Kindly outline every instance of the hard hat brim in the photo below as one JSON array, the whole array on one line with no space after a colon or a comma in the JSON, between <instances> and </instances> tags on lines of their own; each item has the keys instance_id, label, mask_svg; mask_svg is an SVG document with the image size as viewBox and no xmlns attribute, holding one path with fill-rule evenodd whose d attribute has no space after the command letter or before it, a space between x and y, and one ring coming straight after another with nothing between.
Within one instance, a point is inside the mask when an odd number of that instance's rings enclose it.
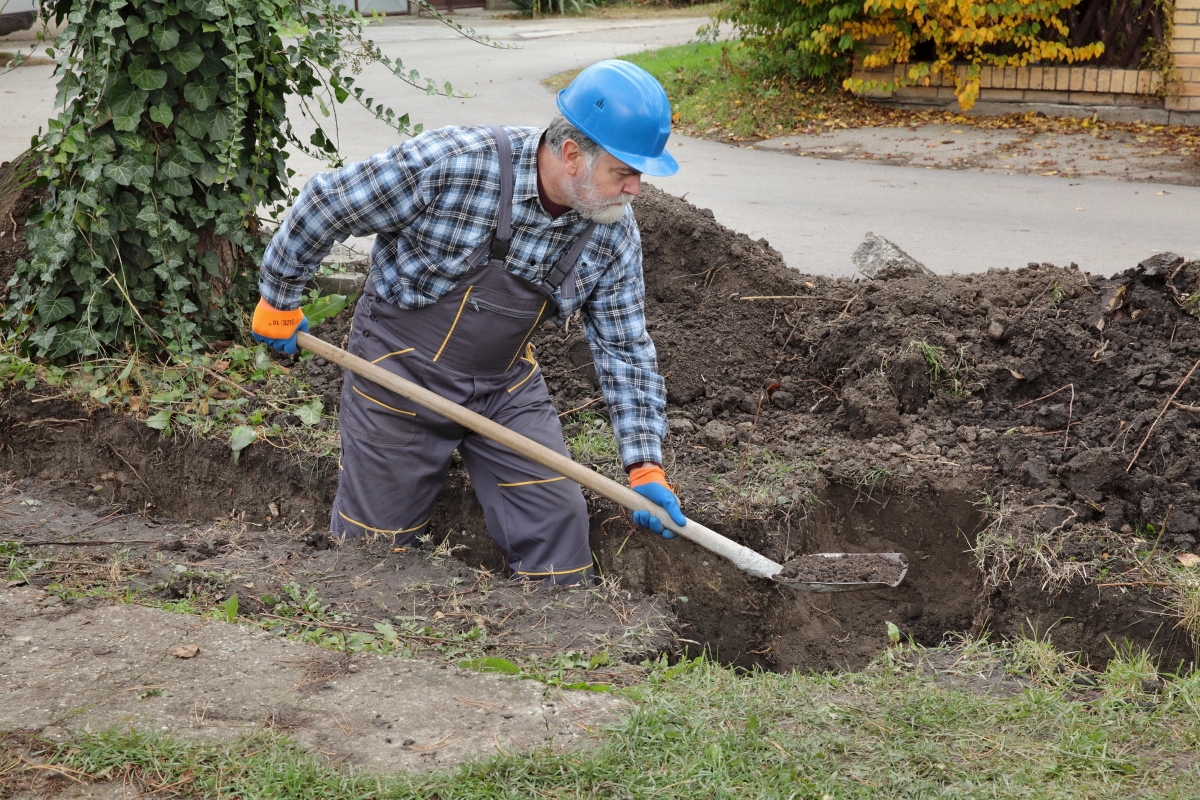
<instances>
[{"instance_id":1,"label":"hard hat brim","mask_svg":"<svg viewBox=\"0 0 1200 800\"><path fill-rule=\"evenodd\" d=\"M646 157L605 148L606 152L636 170L647 175L657 177L665 177L675 175L679 170L679 165L675 158L665 150L659 157Z\"/></svg>"}]
</instances>

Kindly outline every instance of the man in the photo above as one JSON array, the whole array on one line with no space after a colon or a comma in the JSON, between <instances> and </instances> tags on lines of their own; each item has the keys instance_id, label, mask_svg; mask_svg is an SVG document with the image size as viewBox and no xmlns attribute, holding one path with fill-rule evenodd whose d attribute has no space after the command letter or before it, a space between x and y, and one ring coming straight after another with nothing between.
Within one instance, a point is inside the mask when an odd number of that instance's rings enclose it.
<instances>
[{"instance_id":1,"label":"man","mask_svg":"<svg viewBox=\"0 0 1200 800\"><path fill-rule=\"evenodd\" d=\"M354 315L348 350L566 455L562 432L529 340L542 321L580 311L630 484L681 525L686 521L661 469L661 439L666 431L664 381L658 374L654 346L645 328L640 236L629 204L640 192L640 175L674 175L679 166L665 148L671 121L670 101L653 76L625 61L604 61L586 68L557 98L560 115L546 128L454 127L427 132L378 156L311 179L265 253L253 337L287 353L295 352L295 331L308 329L300 306L303 287L336 240L377 233L370 277ZM590 580L592 572L586 505L577 485L516 454L349 372L342 394L340 480L330 522L338 536L387 535L405 543L424 531L456 448L468 470L493 540L506 552L514 575L563 585ZM657 517L637 511L635 522L670 537Z\"/></svg>"}]
</instances>

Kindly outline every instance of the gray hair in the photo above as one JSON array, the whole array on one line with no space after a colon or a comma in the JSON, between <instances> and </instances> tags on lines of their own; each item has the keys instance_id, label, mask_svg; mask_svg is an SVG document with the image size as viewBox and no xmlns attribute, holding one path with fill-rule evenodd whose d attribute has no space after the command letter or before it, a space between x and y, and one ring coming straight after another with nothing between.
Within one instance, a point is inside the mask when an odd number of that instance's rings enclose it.
<instances>
[{"instance_id":1,"label":"gray hair","mask_svg":"<svg viewBox=\"0 0 1200 800\"><path fill-rule=\"evenodd\" d=\"M585 156L589 167L593 167L606 150L579 130L560 114L552 120L545 133L545 143L554 152L555 156L561 158L563 144L568 140L574 141Z\"/></svg>"}]
</instances>

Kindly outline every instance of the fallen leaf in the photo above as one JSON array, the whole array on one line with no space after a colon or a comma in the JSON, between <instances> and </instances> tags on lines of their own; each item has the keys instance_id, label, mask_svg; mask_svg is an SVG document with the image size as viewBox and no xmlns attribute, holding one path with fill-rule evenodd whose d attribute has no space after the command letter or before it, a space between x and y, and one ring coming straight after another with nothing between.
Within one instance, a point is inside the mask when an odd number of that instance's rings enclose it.
<instances>
[{"instance_id":1,"label":"fallen leaf","mask_svg":"<svg viewBox=\"0 0 1200 800\"><path fill-rule=\"evenodd\" d=\"M1026 376L1019 372L1015 370L1009 369L1009 371L1012 377L1017 380L1025 380Z\"/></svg>"},{"instance_id":2,"label":"fallen leaf","mask_svg":"<svg viewBox=\"0 0 1200 800\"><path fill-rule=\"evenodd\" d=\"M1192 553L1180 553L1176 555L1178 560L1184 567L1195 567L1200 566L1200 556Z\"/></svg>"},{"instance_id":3,"label":"fallen leaf","mask_svg":"<svg viewBox=\"0 0 1200 800\"><path fill-rule=\"evenodd\" d=\"M1079 211L1085 211L1088 210L1084 207L1077 207L1076 210Z\"/></svg>"},{"instance_id":4,"label":"fallen leaf","mask_svg":"<svg viewBox=\"0 0 1200 800\"><path fill-rule=\"evenodd\" d=\"M26 585L26 581L22 579L8 581L6 585L9 589L18 587Z\"/></svg>"},{"instance_id":5,"label":"fallen leaf","mask_svg":"<svg viewBox=\"0 0 1200 800\"><path fill-rule=\"evenodd\" d=\"M406 547L394 547L392 550L393 553L402 553L406 551Z\"/></svg>"},{"instance_id":6,"label":"fallen leaf","mask_svg":"<svg viewBox=\"0 0 1200 800\"><path fill-rule=\"evenodd\" d=\"M200 648L194 644L188 644L172 648L167 651L169 655L182 659L189 659L194 657L199 654Z\"/></svg>"},{"instance_id":7,"label":"fallen leaf","mask_svg":"<svg viewBox=\"0 0 1200 800\"><path fill-rule=\"evenodd\" d=\"M1165 195L1170 194L1170 192L1163 190L1165 191L1160 191L1156 193L1157 195L1161 196Z\"/></svg>"}]
</instances>

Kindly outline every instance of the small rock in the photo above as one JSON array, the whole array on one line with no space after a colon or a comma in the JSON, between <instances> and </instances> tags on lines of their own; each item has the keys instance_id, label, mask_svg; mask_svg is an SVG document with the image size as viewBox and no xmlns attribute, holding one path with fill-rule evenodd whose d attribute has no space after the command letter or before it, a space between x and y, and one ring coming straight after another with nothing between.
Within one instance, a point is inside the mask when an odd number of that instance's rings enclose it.
<instances>
[{"instance_id":1,"label":"small rock","mask_svg":"<svg viewBox=\"0 0 1200 800\"><path fill-rule=\"evenodd\" d=\"M1175 482L1179 482L1183 480L1191 466L1191 458L1180 458L1162 474L1168 481Z\"/></svg>"},{"instance_id":2,"label":"small rock","mask_svg":"<svg viewBox=\"0 0 1200 800\"><path fill-rule=\"evenodd\" d=\"M1137 385L1142 388L1151 389L1155 387L1157 383L1157 377L1153 372L1145 375L1139 380Z\"/></svg>"},{"instance_id":3,"label":"small rock","mask_svg":"<svg viewBox=\"0 0 1200 800\"><path fill-rule=\"evenodd\" d=\"M1170 518L1169 528L1178 534L1192 534L1200 531L1200 519L1195 514L1187 513L1178 513Z\"/></svg>"},{"instance_id":4,"label":"small rock","mask_svg":"<svg viewBox=\"0 0 1200 800\"><path fill-rule=\"evenodd\" d=\"M683 417L671 417L669 420L669 428L670 432L678 435L689 434L695 431L696 427L692 421Z\"/></svg>"},{"instance_id":5,"label":"small rock","mask_svg":"<svg viewBox=\"0 0 1200 800\"><path fill-rule=\"evenodd\" d=\"M959 440L966 443L974 443L978 437L978 430L975 426L961 425L956 429L956 434Z\"/></svg>"},{"instance_id":6,"label":"small rock","mask_svg":"<svg viewBox=\"0 0 1200 800\"><path fill-rule=\"evenodd\" d=\"M1003 341L1006 334L1006 328L1004 324L998 320L993 320L989 325L987 332L988 339L998 342Z\"/></svg>"},{"instance_id":7,"label":"small rock","mask_svg":"<svg viewBox=\"0 0 1200 800\"><path fill-rule=\"evenodd\" d=\"M360 668L357 664L350 664L347 668L348 673L355 673L359 672Z\"/></svg>"},{"instance_id":8,"label":"small rock","mask_svg":"<svg viewBox=\"0 0 1200 800\"><path fill-rule=\"evenodd\" d=\"M758 409L758 403L756 398L752 395L749 394L742 397L738 404L738 407L743 413L752 414L756 413Z\"/></svg>"},{"instance_id":9,"label":"small rock","mask_svg":"<svg viewBox=\"0 0 1200 800\"><path fill-rule=\"evenodd\" d=\"M737 424L736 435L737 441L742 442L749 442L753 433L754 424L750 422L743 422Z\"/></svg>"},{"instance_id":10,"label":"small rock","mask_svg":"<svg viewBox=\"0 0 1200 800\"><path fill-rule=\"evenodd\" d=\"M777 390L771 396L771 405L777 408L784 409L788 409L795 405L795 397L791 393L784 390Z\"/></svg>"},{"instance_id":11,"label":"small rock","mask_svg":"<svg viewBox=\"0 0 1200 800\"><path fill-rule=\"evenodd\" d=\"M703 437L705 441L710 447L717 448L721 448L733 443L736 439L736 431L730 426L716 420L712 420L703 428Z\"/></svg>"},{"instance_id":12,"label":"small rock","mask_svg":"<svg viewBox=\"0 0 1200 800\"><path fill-rule=\"evenodd\" d=\"M934 273L890 241L872 231L868 231L864 240L853 253L852 260L859 271L871 280L884 280L904 278L920 275L933 275Z\"/></svg>"}]
</instances>

